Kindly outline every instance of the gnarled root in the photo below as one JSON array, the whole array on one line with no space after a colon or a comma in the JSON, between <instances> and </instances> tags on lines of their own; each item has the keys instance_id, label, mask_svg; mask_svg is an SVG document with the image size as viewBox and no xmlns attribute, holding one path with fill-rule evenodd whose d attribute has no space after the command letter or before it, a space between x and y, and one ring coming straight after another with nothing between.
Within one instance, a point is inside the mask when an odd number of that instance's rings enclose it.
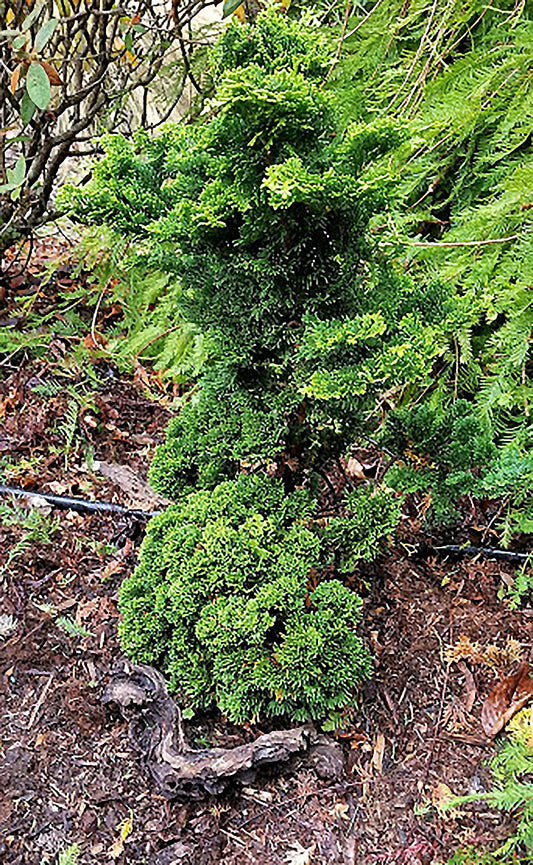
<instances>
[{"instance_id":1,"label":"gnarled root","mask_svg":"<svg viewBox=\"0 0 533 865\"><path fill-rule=\"evenodd\" d=\"M147 665L136 665L124 660L119 663L103 696L103 703L117 705L122 715L130 722L130 737L143 756L152 775L163 794L169 798L177 797L200 798L207 794L216 795L221 793L236 779L250 781L250 775L261 766L287 761L292 755L306 751L315 744L317 751L324 748L324 737L318 735L311 725L261 735L254 742L229 749L216 748L194 751L186 745L180 710L168 693L164 679L158 671ZM321 774L315 759L317 772Z\"/></svg>"}]
</instances>

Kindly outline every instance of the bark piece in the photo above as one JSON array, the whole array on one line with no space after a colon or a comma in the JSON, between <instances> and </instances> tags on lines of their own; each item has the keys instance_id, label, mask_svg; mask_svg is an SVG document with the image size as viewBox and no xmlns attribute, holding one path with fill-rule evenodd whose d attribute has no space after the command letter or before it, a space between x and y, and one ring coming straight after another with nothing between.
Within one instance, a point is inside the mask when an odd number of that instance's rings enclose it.
<instances>
[{"instance_id":1,"label":"bark piece","mask_svg":"<svg viewBox=\"0 0 533 865\"><path fill-rule=\"evenodd\" d=\"M260 766L287 761L291 756L308 750L318 739L315 729L309 724L289 730L276 731L259 736L254 742L230 749L215 748L195 751L187 747L180 711L168 693L164 679L158 671L147 665L135 665L125 660L120 661L102 698L104 703L117 705L123 717L130 722L130 738L143 755L150 772L163 794L169 798L177 797L200 798L206 795L219 795L235 780L250 781L250 777Z\"/></svg>"},{"instance_id":2,"label":"bark piece","mask_svg":"<svg viewBox=\"0 0 533 865\"><path fill-rule=\"evenodd\" d=\"M154 511L169 504L168 500L160 496L152 490L148 483L139 476L129 467L124 465L109 463L105 461L94 461L94 470L103 475L114 483L128 496L133 507L150 511Z\"/></svg>"},{"instance_id":3,"label":"bark piece","mask_svg":"<svg viewBox=\"0 0 533 865\"><path fill-rule=\"evenodd\" d=\"M325 736L317 735L313 745L310 749L309 756L309 760L317 775L321 779L327 781L337 781L341 778L344 768L344 757L342 749L337 743L331 741Z\"/></svg>"}]
</instances>

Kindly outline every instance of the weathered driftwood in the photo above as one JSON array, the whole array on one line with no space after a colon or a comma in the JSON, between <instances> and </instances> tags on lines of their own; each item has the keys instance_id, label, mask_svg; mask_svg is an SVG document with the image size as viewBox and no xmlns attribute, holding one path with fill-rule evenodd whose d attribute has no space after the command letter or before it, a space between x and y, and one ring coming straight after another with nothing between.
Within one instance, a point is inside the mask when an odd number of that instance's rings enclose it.
<instances>
[{"instance_id":1,"label":"weathered driftwood","mask_svg":"<svg viewBox=\"0 0 533 865\"><path fill-rule=\"evenodd\" d=\"M169 798L178 797L199 798L207 794L218 795L236 780L249 782L258 768L262 766L286 761L293 755L307 751L312 745L311 761L320 777L331 777L342 772L342 755L339 748L318 734L311 725L261 735L253 742L230 749L215 748L196 751L187 747L180 710L168 693L164 679L158 671L146 665L135 665L122 660L117 667L103 697L104 703L118 706L122 715L130 722L130 738L141 752L152 775L163 794Z\"/></svg>"}]
</instances>

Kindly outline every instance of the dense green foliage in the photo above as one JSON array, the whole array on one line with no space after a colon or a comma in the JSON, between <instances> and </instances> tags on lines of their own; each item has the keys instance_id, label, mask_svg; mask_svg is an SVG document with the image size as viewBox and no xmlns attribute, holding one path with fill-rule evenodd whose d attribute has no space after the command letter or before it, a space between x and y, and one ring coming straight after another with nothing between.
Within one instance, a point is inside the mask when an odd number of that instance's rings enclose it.
<instances>
[{"instance_id":1,"label":"dense green foliage","mask_svg":"<svg viewBox=\"0 0 533 865\"><path fill-rule=\"evenodd\" d=\"M170 428L167 445L154 462L151 478L160 491L172 495L198 478L210 484L235 474L242 460L269 461L283 451L309 465L340 453L366 423L381 392L415 381L430 382L432 359L442 354L447 343L446 296L437 285L422 290L383 257L375 257L366 230L371 216L385 206L391 179L372 162L399 144L404 133L396 124L380 121L339 129L332 100L308 78L292 69L294 56L283 54L261 67L255 63L223 76L209 121L190 127L170 128L153 141L140 136L134 144L113 137L106 142L108 156L98 165L90 188L69 193L78 214L91 221L110 221L129 234L151 242L152 264L174 274L179 284L174 296L177 311L206 335L215 357L197 397ZM289 24L271 13L259 19L253 32L280 26L285 36ZM242 28L235 24L225 36L231 47ZM293 23L290 31L300 36L302 29Z\"/></svg>"},{"instance_id":2,"label":"dense green foliage","mask_svg":"<svg viewBox=\"0 0 533 865\"><path fill-rule=\"evenodd\" d=\"M487 415L475 411L468 401L462 398L447 408L429 402L409 409L399 409L389 415L382 433L382 441L398 453L406 455L406 460L400 465L393 467L388 477L389 483L400 488L405 492L431 491L436 516L443 518L452 516L454 505L465 494L489 498L505 498L513 505L508 532L530 532L533 528L533 515L531 495L533 488L533 454L523 455L515 442L498 450L495 444L493 427Z\"/></svg>"},{"instance_id":3,"label":"dense green foliage","mask_svg":"<svg viewBox=\"0 0 533 865\"><path fill-rule=\"evenodd\" d=\"M141 134L132 143L116 136L105 139L106 155L87 188L66 193L80 218L108 223L148 251L150 268L171 275L176 313L206 336L212 357L189 401L171 425L150 469L153 486L179 503L153 524L145 542L138 571L124 585L121 597L123 646L134 657L158 662L170 675L172 685L193 708L216 704L234 720L283 713L295 718L323 717L353 700L355 686L369 673L369 659L355 631L362 602L338 579L359 561L372 559L399 520L399 503L389 492L355 491L338 504L340 513L324 527L316 517L319 490L317 471L342 453L389 376L409 376L412 366L421 369L429 341L414 320L423 297L394 267L374 258L366 232L370 217L386 204L388 177L372 173L371 160L400 143L402 132L389 123L358 125L340 133L332 100L315 83L331 64L331 54L301 26L268 11L253 29L232 25L214 53L221 76L207 119L190 126L166 128L155 140ZM334 376L344 374L345 386L334 387ZM243 62L238 71L223 66Z\"/></svg>"},{"instance_id":4,"label":"dense green foliage","mask_svg":"<svg viewBox=\"0 0 533 865\"><path fill-rule=\"evenodd\" d=\"M531 457L533 434L531 419L531 336L533 317L530 294L533 277L533 161L531 156L533 25L523 4L503 3L496 10L477 0L427 3L417 0L407 6L398 0L384 0L368 16L357 10L348 24L341 60L330 83L347 118L369 122L386 115L408 124L411 135L393 154L398 177L390 212L376 223L381 248L401 257L412 278L419 286L439 284L447 295L452 337L433 372L432 384L424 394L425 407L409 422L407 415L420 392L405 391L397 401L401 406L399 424L411 428L401 451L408 468L390 477L402 489L431 490L437 516L453 516L454 504L468 491L485 498L505 496L510 506L502 526L504 542L518 532L532 532ZM432 439L435 421L444 426L452 405L462 398L469 402L474 436L485 440L484 454L476 448L468 460L463 445L451 435L442 458ZM479 466L487 479L478 483ZM462 406L464 431L468 409Z\"/></svg>"},{"instance_id":5,"label":"dense green foliage","mask_svg":"<svg viewBox=\"0 0 533 865\"><path fill-rule=\"evenodd\" d=\"M165 308L189 322L170 336L170 351L156 364L184 372L198 370L198 332L202 331L219 359L220 383L187 410L185 437L179 423L171 427L166 454L178 472L153 471L153 480L173 496L184 482L180 465L193 466L186 476L217 480L234 474L241 460L270 459L285 437L286 449L296 448L294 423L288 433L274 416L295 410L305 397L305 424L297 422L300 445L326 455L381 420L383 410L399 405L402 419L422 393L429 409L416 417L445 417L458 398L470 403L471 421L495 446L458 470L451 465L462 459L424 451L425 431L400 451L406 466L389 476L399 489L431 492L433 517L451 519L462 494L507 498L502 540L531 529L531 444L529 354L533 322L530 304L533 182L531 153L531 24L522 8L491 10L475 1L427 5L419 0L406 10L398 0L387 0L369 14L353 10L339 62L328 82L328 97L314 85L332 69L333 51L327 50L328 27L316 28L307 10L305 26L270 12L253 26L233 24L214 51L213 71L223 77L207 121L133 146L120 138L108 141L109 155L95 170L95 183L77 194L77 212L90 221L111 220L138 243L148 243L142 261L168 273L173 287L162 296ZM223 391L223 403L240 407L218 425L221 401L208 395ZM169 363L176 345L181 353L179 364Z\"/></svg>"},{"instance_id":6,"label":"dense green foliage","mask_svg":"<svg viewBox=\"0 0 533 865\"><path fill-rule=\"evenodd\" d=\"M354 629L361 616L361 600L335 578L310 587L311 574L319 575L332 557L332 549L311 520L314 509L313 497L301 490L285 497L281 482L271 478L241 475L237 480L222 482L213 491L202 490L191 494L151 522L136 573L123 586L121 600L123 615L121 630L124 649L141 660L151 661L156 657L169 674L172 687L194 708L216 705L237 722L258 716L284 714L297 718L322 717L352 701L355 684L370 672L370 658Z\"/></svg>"}]
</instances>

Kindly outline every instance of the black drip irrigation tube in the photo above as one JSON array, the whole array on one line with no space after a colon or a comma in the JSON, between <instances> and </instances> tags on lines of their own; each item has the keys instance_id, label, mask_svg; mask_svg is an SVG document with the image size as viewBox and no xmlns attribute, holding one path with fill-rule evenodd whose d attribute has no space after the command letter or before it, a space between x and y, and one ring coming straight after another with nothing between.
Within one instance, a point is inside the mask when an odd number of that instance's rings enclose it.
<instances>
[{"instance_id":1,"label":"black drip irrigation tube","mask_svg":"<svg viewBox=\"0 0 533 865\"><path fill-rule=\"evenodd\" d=\"M131 509L121 505L105 502L93 501L35 491L30 491L0 484L0 496L13 496L21 498L39 498L54 507L88 514L95 513L108 513L129 516L138 519L149 519L162 513L162 510L146 511L139 509ZM424 544L419 547L417 551L422 554L435 553L470 556L482 555L489 558L506 559L525 562L529 560L533 561L533 552L521 552L492 548L455 544L434 545Z\"/></svg>"},{"instance_id":2,"label":"black drip irrigation tube","mask_svg":"<svg viewBox=\"0 0 533 865\"><path fill-rule=\"evenodd\" d=\"M129 516L138 519L148 519L163 512L161 511L146 511L139 509L131 509L121 505L106 502L92 501L36 491L30 491L0 484L0 496L12 496L29 499L38 498L43 500L50 505L57 508L88 514L97 513L106 513Z\"/></svg>"},{"instance_id":3,"label":"black drip irrigation tube","mask_svg":"<svg viewBox=\"0 0 533 865\"><path fill-rule=\"evenodd\" d=\"M529 560L533 561L533 552L519 552L494 548L479 547L470 545L448 544L449 545L428 546L427 551L438 552L445 554L464 555L483 555L489 558L502 559L508 559L526 562Z\"/></svg>"}]
</instances>

